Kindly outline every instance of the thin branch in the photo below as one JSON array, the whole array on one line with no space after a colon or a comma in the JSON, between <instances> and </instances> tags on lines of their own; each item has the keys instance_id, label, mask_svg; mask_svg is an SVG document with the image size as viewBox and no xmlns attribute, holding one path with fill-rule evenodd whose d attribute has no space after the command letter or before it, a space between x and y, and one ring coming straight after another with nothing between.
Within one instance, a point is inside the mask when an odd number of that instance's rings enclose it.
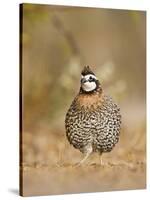
<instances>
[{"instance_id":1,"label":"thin branch","mask_svg":"<svg viewBox=\"0 0 150 200\"><path fill-rule=\"evenodd\" d=\"M69 45L73 55L78 57L80 60L81 61L83 59L81 55L81 53L76 41L75 40L70 30L66 29L66 28L60 18L55 12L52 18L53 25L55 26L55 27L60 33L65 38Z\"/></svg>"}]
</instances>

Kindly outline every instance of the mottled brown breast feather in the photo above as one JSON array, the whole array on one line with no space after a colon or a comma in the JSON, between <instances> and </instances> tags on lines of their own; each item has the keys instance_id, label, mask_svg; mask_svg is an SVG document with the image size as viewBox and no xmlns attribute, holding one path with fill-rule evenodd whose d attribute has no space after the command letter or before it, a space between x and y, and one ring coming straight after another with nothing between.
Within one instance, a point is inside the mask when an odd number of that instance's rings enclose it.
<instances>
[{"instance_id":1,"label":"mottled brown breast feather","mask_svg":"<svg viewBox=\"0 0 150 200\"><path fill-rule=\"evenodd\" d=\"M77 99L76 97L76 102L79 107L82 107L90 109L94 109L101 106L104 100L103 97L104 96L102 92L101 94L99 93L95 93L93 94L82 94L78 95Z\"/></svg>"}]
</instances>

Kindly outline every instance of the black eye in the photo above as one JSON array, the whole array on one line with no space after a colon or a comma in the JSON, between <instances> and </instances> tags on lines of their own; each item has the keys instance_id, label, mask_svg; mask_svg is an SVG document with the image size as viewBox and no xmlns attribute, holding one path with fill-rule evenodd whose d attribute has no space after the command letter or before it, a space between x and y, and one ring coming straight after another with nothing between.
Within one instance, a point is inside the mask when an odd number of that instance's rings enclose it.
<instances>
[{"instance_id":1,"label":"black eye","mask_svg":"<svg viewBox=\"0 0 150 200\"><path fill-rule=\"evenodd\" d=\"M94 79L91 75L89 78L90 83L91 82L95 80Z\"/></svg>"}]
</instances>

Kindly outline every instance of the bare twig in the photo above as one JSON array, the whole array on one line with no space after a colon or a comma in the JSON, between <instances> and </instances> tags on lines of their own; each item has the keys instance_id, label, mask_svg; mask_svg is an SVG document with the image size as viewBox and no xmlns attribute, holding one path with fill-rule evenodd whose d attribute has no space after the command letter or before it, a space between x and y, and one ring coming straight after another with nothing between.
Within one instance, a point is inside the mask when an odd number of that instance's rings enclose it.
<instances>
[{"instance_id":1,"label":"bare twig","mask_svg":"<svg viewBox=\"0 0 150 200\"><path fill-rule=\"evenodd\" d=\"M73 55L76 57L79 57L77 58L81 61L83 58L83 56L81 56L81 53L76 41L75 40L73 36L73 35L70 30L67 29L61 20L57 13L54 13L52 19L53 24L55 27L66 40L69 45Z\"/></svg>"}]
</instances>

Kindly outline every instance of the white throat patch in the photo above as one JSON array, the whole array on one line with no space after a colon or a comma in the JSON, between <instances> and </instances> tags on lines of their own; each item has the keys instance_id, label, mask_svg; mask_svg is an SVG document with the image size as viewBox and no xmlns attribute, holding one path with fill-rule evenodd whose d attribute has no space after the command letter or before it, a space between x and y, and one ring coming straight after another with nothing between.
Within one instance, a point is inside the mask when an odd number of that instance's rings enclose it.
<instances>
[{"instance_id":1,"label":"white throat patch","mask_svg":"<svg viewBox=\"0 0 150 200\"><path fill-rule=\"evenodd\" d=\"M96 83L94 82L86 82L82 84L82 86L83 90L88 92L94 90L96 87Z\"/></svg>"},{"instance_id":2,"label":"white throat patch","mask_svg":"<svg viewBox=\"0 0 150 200\"><path fill-rule=\"evenodd\" d=\"M95 79L96 80L97 80L96 76L95 76L92 74L87 74L89 75L81 76L82 79L83 77L86 81L86 82L82 84L82 89L85 91L90 92L88 91L93 91L96 87L97 86L95 82L94 81L90 82L89 79L91 77Z\"/></svg>"}]
</instances>

